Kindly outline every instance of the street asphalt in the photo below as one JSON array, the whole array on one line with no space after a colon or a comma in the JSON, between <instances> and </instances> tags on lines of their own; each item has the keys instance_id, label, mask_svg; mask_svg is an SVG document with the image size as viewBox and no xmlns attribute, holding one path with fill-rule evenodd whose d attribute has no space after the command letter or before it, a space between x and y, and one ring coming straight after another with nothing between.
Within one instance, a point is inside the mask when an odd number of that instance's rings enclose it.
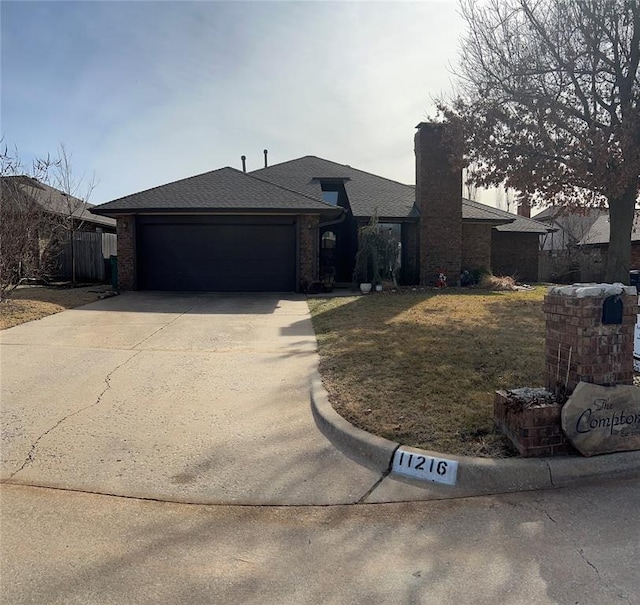
<instances>
[{"instance_id":1,"label":"street asphalt","mask_svg":"<svg viewBox=\"0 0 640 605\"><path fill-rule=\"evenodd\" d=\"M638 479L560 489L451 500L391 504L312 507L258 507L190 505L146 501L19 486L4 486L0 489L2 552L0 572L0 601L8 605L39 604L124 605L239 605L640 605L640 512L640 483Z\"/></svg>"}]
</instances>

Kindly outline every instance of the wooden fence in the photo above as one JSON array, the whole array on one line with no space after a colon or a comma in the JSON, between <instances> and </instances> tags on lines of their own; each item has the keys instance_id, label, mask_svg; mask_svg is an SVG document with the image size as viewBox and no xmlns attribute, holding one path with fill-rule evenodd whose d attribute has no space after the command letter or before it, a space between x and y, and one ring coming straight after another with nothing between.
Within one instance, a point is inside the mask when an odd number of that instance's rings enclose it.
<instances>
[{"instance_id":1,"label":"wooden fence","mask_svg":"<svg viewBox=\"0 0 640 605\"><path fill-rule=\"evenodd\" d=\"M60 278L71 281L73 275L72 260L75 256L75 271L76 281L104 282L110 278L109 261L110 255L117 255L117 234L79 231L73 234L73 256L70 237L62 244L57 265L57 272Z\"/></svg>"}]
</instances>

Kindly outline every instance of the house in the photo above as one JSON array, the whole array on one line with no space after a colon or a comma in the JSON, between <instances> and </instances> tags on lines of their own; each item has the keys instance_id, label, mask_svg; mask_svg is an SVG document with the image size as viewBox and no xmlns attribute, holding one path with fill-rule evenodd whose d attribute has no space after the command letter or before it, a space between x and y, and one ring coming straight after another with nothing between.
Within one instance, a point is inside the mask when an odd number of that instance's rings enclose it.
<instances>
[{"instance_id":1,"label":"house","mask_svg":"<svg viewBox=\"0 0 640 605\"><path fill-rule=\"evenodd\" d=\"M127 289L241 291L305 291L309 285L330 274L337 282L352 282L359 228L377 215L380 227L400 243L400 276L403 283L432 285L443 270L454 284L463 269L489 269L494 267L527 280L537 279L538 238L547 228L530 219L462 199L462 172L451 164L441 125L420 123L415 139L416 159L416 187L313 156L307 156L247 173L227 167L126 196L91 209L92 213L117 218L120 288Z\"/></svg>"},{"instance_id":2,"label":"house","mask_svg":"<svg viewBox=\"0 0 640 605\"><path fill-rule=\"evenodd\" d=\"M16 247L8 268L15 277L53 277L67 279L74 277L101 282L105 277L105 258L116 252L116 221L112 218L90 213L92 205L26 175L0 177L0 218L9 230L2 235L9 236L11 228L23 231L19 247L22 251L18 253ZM9 247L5 240L4 245L6 251ZM73 232L73 247L70 239Z\"/></svg>"},{"instance_id":3,"label":"house","mask_svg":"<svg viewBox=\"0 0 640 605\"><path fill-rule=\"evenodd\" d=\"M590 273L589 262L584 253L583 242L587 240L590 229L599 218L607 214L606 210L598 208L586 208L567 206L558 206L552 205L534 216L535 220L549 227L549 232L540 237L540 281L564 281L568 282L585 281L581 275Z\"/></svg>"},{"instance_id":4,"label":"house","mask_svg":"<svg viewBox=\"0 0 640 605\"><path fill-rule=\"evenodd\" d=\"M594 222L586 234L578 244L581 251L580 274L580 280L587 282L600 282L604 281L610 235L609 213L604 210ZM640 270L640 210L636 210L631 236L631 253L630 270Z\"/></svg>"},{"instance_id":5,"label":"house","mask_svg":"<svg viewBox=\"0 0 640 605\"><path fill-rule=\"evenodd\" d=\"M1 177L2 188L5 192L10 189L18 188L25 196L40 207L42 211L54 217L59 221L69 219L74 222L78 230L85 231L116 233L116 222L113 218L93 214L89 211L95 206L65 193L56 188L25 175L5 176Z\"/></svg>"},{"instance_id":6,"label":"house","mask_svg":"<svg viewBox=\"0 0 640 605\"><path fill-rule=\"evenodd\" d=\"M548 251L558 251L577 246L587 235L595 221L600 217L607 214L606 209L596 208L587 208L551 205L534 216L535 220L544 224L553 229L541 238L541 250Z\"/></svg>"}]
</instances>

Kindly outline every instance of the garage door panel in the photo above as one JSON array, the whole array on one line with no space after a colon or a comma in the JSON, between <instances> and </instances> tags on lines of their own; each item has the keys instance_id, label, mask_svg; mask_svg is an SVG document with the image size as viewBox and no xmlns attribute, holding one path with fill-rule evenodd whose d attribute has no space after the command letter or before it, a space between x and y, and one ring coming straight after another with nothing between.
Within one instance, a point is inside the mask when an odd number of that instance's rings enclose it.
<instances>
[{"instance_id":1,"label":"garage door panel","mask_svg":"<svg viewBox=\"0 0 640 605\"><path fill-rule=\"evenodd\" d=\"M290 220L288 224L231 224L179 222L165 223L141 223L138 227L138 281L140 289L202 291L291 291L295 289L296 247L295 225Z\"/></svg>"}]
</instances>

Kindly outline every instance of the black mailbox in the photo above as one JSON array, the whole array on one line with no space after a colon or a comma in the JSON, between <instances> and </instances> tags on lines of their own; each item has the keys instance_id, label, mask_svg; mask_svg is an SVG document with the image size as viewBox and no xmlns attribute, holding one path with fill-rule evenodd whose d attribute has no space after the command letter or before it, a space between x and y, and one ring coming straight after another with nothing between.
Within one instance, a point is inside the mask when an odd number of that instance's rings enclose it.
<instances>
[{"instance_id":1,"label":"black mailbox","mask_svg":"<svg viewBox=\"0 0 640 605\"><path fill-rule=\"evenodd\" d=\"M603 303L602 318L602 324L607 325L622 324L623 310L623 302L620 295L613 295L606 298Z\"/></svg>"}]
</instances>

